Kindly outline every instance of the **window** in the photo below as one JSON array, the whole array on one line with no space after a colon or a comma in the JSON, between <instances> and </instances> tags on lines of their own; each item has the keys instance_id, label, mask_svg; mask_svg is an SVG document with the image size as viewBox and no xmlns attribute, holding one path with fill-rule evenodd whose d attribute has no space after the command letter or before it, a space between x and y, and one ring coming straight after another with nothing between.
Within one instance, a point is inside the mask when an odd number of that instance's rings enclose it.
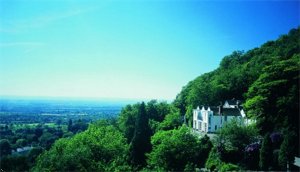
<instances>
[{"instance_id":1,"label":"window","mask_svg":"<svg viewBox=\"0 0 300 172\"><path fill-rule=\"evenodd\" d=\"M203 120L202 117L202 113L200 111L198 114L198 120Z\"/></svg>"},{"instance_id":2,"label":"window","mask_svg":"<svg viewBox=\"0 0 300 172\"><path fill-rule=\"evenodd\" d=\"M209 125L211 125L211 117L210 115L208 121Z\"/></svg>"},{"instance_id":3,"label":"window","mask_svg":"<svg viewBox=\"0 0 300 172\"><path fill-rule=\"evenodd\" d=\"M215 130L217 130L217 125L215 125Z\"/></svg>"}]
</instances>

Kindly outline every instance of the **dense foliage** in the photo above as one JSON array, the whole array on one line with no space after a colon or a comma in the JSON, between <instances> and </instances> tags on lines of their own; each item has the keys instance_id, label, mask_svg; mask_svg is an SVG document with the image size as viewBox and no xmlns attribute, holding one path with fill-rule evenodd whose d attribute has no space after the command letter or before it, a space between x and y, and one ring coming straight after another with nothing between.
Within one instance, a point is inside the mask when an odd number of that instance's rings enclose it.
<instances>
[{"instance_id":1,"label":"dense foliage","mask_svg":"<svg viewBox=\"0 0 300 172\"><path fill-rule=\"evenodd\" d=\"M50 150L43 153L38 159L34 171L102 171L111 171L113 167L113 169L125 170L129 170L129 168L126 164L127 157L126 156L128 153L128 147L126 144L126 140L120 132L113 127L105 124L104 121L100 123L91 125L87 130L74 136L73 138L69 139L62 139L58 140Z\"/></svg>"},{"instance_id":2,"label":"dense foliage","mask_svg":"<svg viewBox=\"0 0 300 172\"><path fill-rule=\"evenodd\" d=\"M167 171L183 171L187 165L192 165L194 166L203 167L209 152L212 146L212 144L207 136L204 137L200 140L191 133L189 128L183 126L175 130L162 131L164 130L158 132L152 137L151 142L153 146L153 150L148 156L148 163L152 168L157 170L159 169Z\"/></svg>"},{"instance_id":3,"label":"dense foliage","mask_svg":"<svg viewBox=\"0 0 300 172\"><path fill-rule=\"evenodd\" d=\"M162 102L158 102L153 100L146 104L142 102L124 107L116 123L111 122L100 122L93 124L85 131L78 134L71 138L58 140L49 151L44 152L38 159L34 171L58 171L72 171L76 170L85 171L114 171L147 170L178 170L191 169L203 167L212 145L210 139L206 136L200 139L197 135L192 134L190 129L185 126L182 127L182 119L178 111L173 105Z\"/></svg>"},{"instance_id":4,"label":"dense foliage","mask_svg":"<svg viewBox=\"0 0 300 172\"><path fill-rule=\"evenodd\" d=\"M254 125L250 125L246 126L241 124L236 120L232 120L231 122L227 122L225 126L218 130L218 134L214 140L214 147L210 153L207 161L206 162L206 168L212 170L216 169L219 170L231 168L236 167L232 164L236 164L240 167L246 169L257 169L258 165L258 150L260 149L255 150L255 147L259 140L258 133Z\"/></svg>"}]
</instances>

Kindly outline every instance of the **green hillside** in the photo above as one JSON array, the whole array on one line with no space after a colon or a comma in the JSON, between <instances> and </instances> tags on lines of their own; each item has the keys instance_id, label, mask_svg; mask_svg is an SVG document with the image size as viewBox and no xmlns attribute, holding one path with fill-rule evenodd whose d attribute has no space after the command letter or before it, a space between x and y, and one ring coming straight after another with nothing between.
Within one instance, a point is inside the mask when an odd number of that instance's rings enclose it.
<instances>
[{"instance_id":1,"label":"green hillside","mask_svg":"<svg viewBox=\"0 0 300 172\"><path fill-rule=\"evenodd\" d=\"M256 126L261 137L264 137L260 154L260 168L264 170L274 169L278 169L286 166L286 161L293 162L295 156L299 156L299 106L300 50L300 28L290 30L287 35L283 35L274 41L269 41L258 48L255 48L247 52L235 51L230 55L223 58L218 68L211 72L201 75L187 84L177 96L174 105L180 109L181 115L185 115L189 125L191 125L192 109L202 105L219 105L221 101L227 100L235 98L244 101L242 102L248 118L256 119ZM278 137L276 134L280 135L280 140L275 146L266 141L271 137ZM263 159L268 156L273 156L276 161ZM268 148L270 152L263 152ZM269 161L269 164L263 163Z\"/></svg>"},{"instance_id":2,"label":"green hillside","mask_svg":"<svg viewBox=\"0 0 300 172\"><path fill-rule=\"evenodd\" d=\"M295 87L295 92L289 93L294 95L296 99L292 103L295 103L294 107L299 102L297 98L299 94L296 88L300 88L297 82L299 78L298 71L299 71L300 35L300 28L296 29L292 29L287 35L282 35L275 41L269 41L258 48L255 48L246 52L240 51L236 51L222 59L218 68L211 72L203 74L188 83L177 96L174 102L175 106L181 110L182 115L187 115L188 119L190 118L192 108L202 105L219 105L221 101L227 100L235 98L246 102L246 108L249 116L254 117L260 113L255 106L259 104L253 104L256 98L254 94L260 94L259 90L255 90L262 84L267 84L267 80L266 77L274 82L277 80L286 80L286 82L282 81L281 85L278 85L278 89L282 89L287 90ZM287 95L273 95L277 98ZM287 107L287 108L292 107L290 103ZM275 106L271 109L275 110ZM276 104L270 104L271 106Z\"/></svg>"}]
</instances>

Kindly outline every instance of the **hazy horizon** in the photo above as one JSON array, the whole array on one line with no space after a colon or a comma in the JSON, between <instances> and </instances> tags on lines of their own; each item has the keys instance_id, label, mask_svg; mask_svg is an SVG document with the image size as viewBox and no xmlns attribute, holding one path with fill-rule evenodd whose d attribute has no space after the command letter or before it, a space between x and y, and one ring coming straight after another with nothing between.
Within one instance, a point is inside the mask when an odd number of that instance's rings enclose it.
<instances>
[{"instance_id":1,"label":"hazy horizon","mask_svg":"<svg viewBox=\"0 0 300 172\"><path fill-rule=\"evenodd\" d=\"M141 102L148 102L152 100L155 100L160 102L162 101L171 102L174 100L162 99L148 99L128 98L124 98L100 97L69 97L49 96L1 96L0 94L0 100L21 100L38 101L65 101L88 102L102 102L106 103L113 102L119 103L122 102L126 104L131 104Z\"/></svg>"},{"instance_id":2,"label":"hazy horizon","mask_svg":"<svg viewBox=\"0 0 300 172\"><path fill-rule=\"evenodd\" d=\"M44 1L40 3L33 1L10 1L0 1L0 97L56 97L100 99L124 99L147 100L153 99L174 100L176 96L184 85L201 74L211 71L217 68L222 58L236 50L248 50L259 46L267 41L277 39L280 35L285 34L291 29L299 26L299 1L249 1L245 2L233 1L145 1L141 2L135 1Z\"/></svg>"}]
</instances>

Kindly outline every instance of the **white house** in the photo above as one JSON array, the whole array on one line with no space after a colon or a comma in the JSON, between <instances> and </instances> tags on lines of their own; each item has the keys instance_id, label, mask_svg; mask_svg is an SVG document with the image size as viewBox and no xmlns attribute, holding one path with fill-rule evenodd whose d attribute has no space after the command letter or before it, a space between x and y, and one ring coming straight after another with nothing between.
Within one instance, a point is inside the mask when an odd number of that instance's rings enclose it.
<instances>
[{"instance_id":1,"label":"white house","mask_svg":"<svg viewBox=\"0 0 300 172\"><path fill-rule=\"evenodd\" d=\"M237 119L241 121L243 121L247 118L244 112L239 105L240 101L236 101L232 100L230 101L225 101L224 105L222 107L221 105L217 107L204 107L204 106L200 109L198 105L197 109L193 109L193 128L196 130L209 133L214 132L223 126L226 122L231 120L233 119Z\"/></svg>"}]
</instances>

